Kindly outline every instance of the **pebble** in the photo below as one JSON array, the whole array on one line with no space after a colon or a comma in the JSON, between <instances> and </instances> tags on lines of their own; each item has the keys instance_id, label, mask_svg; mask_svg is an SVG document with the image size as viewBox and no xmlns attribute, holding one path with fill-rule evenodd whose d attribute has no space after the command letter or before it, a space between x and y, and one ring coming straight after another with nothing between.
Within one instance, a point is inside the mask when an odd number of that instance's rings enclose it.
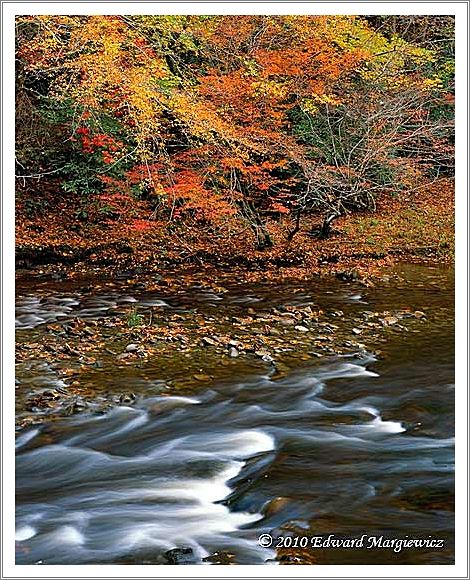
<instances>
[{"instance_id":1,"label":"pebble","mask_svg":"<svg viewBox=\"0 0 470 580\"><path fill-rule=\"evenodd\" d=\"M129 353L136 352L138 349L139 348L137 344L128 344L126 347L126 352Z\"/></svg>"}]
</instances>

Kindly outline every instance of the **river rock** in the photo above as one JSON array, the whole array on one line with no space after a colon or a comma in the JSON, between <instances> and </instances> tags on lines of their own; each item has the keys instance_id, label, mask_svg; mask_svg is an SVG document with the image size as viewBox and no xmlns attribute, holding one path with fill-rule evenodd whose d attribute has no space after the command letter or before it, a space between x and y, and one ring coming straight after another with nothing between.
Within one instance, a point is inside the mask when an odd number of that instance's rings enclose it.
<instances>
[{"instance_id":1,"label":"river rock","mask_svg":"<svg viewBox=\"0 0 470 580\"><path fill-rule=\"evenodd\" d=\"M137 344L128 344L125 349L127 353L129 353L136 352L138 349L139 348Z\"/></svg>"},{"instance_id":2,"label":"river rock","mask_svg":"<svg viewBox=\"0 0 470 580\"><path fill-rule=\"evenodd\" d=\"M309 329L306 327L301 325L297 325L293 328L299 332L309 332Z\"/></svg>"},{"instance_id":3,"label":"river rock","mask_svg":"<svg viewBox=\"0 0 470 580\"><path fill-rule=\"evenodd\" d=\"M255 350L255 355L261 358L264 356L268 355L270 354L268 350L264 349L257 349L259 350Z\"/></svg>"},{"instance_id":4,"label":"river rock","mask_svg":"<svg viewBox=\"0 0 470 580\"><path fill-rule=\"evenodd\" d=\"M217 341L210 337L206 336L201 339L201 344L204 346L215 346L219 343Z\"/></svg>"},{"instance_id":5,"label":"river rock","mask_svg":"<svg viewBox=\"0 0 470 580\"><path fill-rule=\"evenodd\" d=\"M196 380L202 382L210 381L211 379L212 378L208 375L204 374L194 374L193 377Z\"/></svg>"},{"instance_id":6,"label":"river rock","mask_svg":"<svg viewBox=\"0 0 470 580\"><path fill-rule=\"evenodd\" d=\"M230 347L229 351L229 355L231 358L235 358L239 356L239 351L234 347Z\"/></svg>"},{"instance_id":7,"label":"river rock","mask_svg":"<svg viewBox=\"0 0 470 580\"><path fill-rule=\"evenodd\" d=\"M425 313L421 311L415 311L414 313L414 317L419 319L424 318L426 317Z\"/></svg>"},{"instance_id":8,"label":"river rock","mask_svg":"<svg viewBox=\"0 0 470 580\"><path fill-rule=\"evenodd\" d=\"M264 362L272 363L274 360L268 351L264 349L260 349L255 351L255 355L259 357Z\"/></svg>"},{"instance_id":9,"label":"river rock","mask_svg":"<svg viewBox=\"0 0 470 580\"><path fill-rule=\"evenodd\" d=\"M337 271L336 276L339 280L346 281L352 281L357 280L359 279L359 275L357 271L355 270L351 270L353 271L346 271L338 272Z\"/></svg>"},{"instance_id":10,"label":"river rock","mask_svg":"<svg viewBox=\"0 0 470 580\"><path fill-rule=\"evenodd\" d=\"M57 390L51 389L53 390L44 390L41 395L45 398L48 399L57 399L61 396L60 395Z\"/></svg>"},{"instance_id":11,"label":"river rock","mask_svg":"<svg viewBox=\"0 0 470 580\"><path fill-rule=\"evenodd\" d=\"M119 403L128 405L134 403L136 400L136 395L132 392L130 393L124 393L120 395L119 399Z\"/></svg>"},{"instance_id":12,"label":"river rock","mask_svg":"<svg viewBox=\"0 0 470 580\"><path fill-rule=\"evenodd\" d=\"M66 416L69 416L81 412L87 408L87 406L85 402L79 400L75 400L68 405L64 407L62 414Z\"/></svg>"},{"instance_id":13,"label":"river rock","mask_svg":"<svg viewBox=\"0 0 470 580\"><path fill-rule=\"evenodd\" d=\"M271 500L264 509L264 515L269 516L273 515L277 513L287 506L290 501L289 497L280 496Z\"/></svg>"},{"instance_id":14,"label":"river rock","mask_svg":"<svg viewBox=\"0 0 470 580\"><path fill-rule=\"evenodd\" d=\"M198 558L194 555L193 548L184 546L184 547L174 548L165 552L165 558L168 560L169 564L177 565L180 564L195 564L199 562Z\"/></svg>"},{"instance_id":15,"label":"river rock","mask_svg":"<svg viewBox=\"0 0 470 580\"><path fill-rule=\"evenodd\" d=\"M278 329L270 327L269 330L269 335L273 336L277 336L281 335L281 333Z\"/></svg>"},{"instance_id":16,"label":"river rock","mask_svg":"<svg viewBox=\"0 0 470 580\"><path fill-rule=\"evenodd\" d=\"M210 562L214 564L225 565L229 565L233 563L233 559L235 558L235 554L231 553L227 551L216 551L210 555L202 559L203 562Z\"/></svg>"}]
</instances>

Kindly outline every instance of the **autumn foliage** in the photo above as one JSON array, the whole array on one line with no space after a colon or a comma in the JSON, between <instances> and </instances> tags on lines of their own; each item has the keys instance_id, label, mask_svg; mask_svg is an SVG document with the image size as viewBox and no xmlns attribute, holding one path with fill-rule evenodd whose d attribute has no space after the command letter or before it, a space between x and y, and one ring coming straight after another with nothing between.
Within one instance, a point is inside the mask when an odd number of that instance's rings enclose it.
<instances>
[{"instance_id":1,"label":"autumn foliage","mask_svg":"<svg viewBox=\"0 0 470 580\"><path fill-rule=\"evenodd\" d=\"M29 197L29 208L41 210L41 183L53 179L59 195L76 196L78 214L88 224L126 223L137 235L156 227L208 233L215 236L238 237L250 232L257 249L269 248L275 241L268 225L273 221L284 224L285 239L293 239L305 216L318 216L318 228L312 235L328 237L333 221L356 211L373 212L379 196L422 187L440 177L453 175L453 22L451 17L427 17L426 28L417 20L411 28L399 17L307 16L26 16L17 18L17 150L18 196Z\"/></svg>"}]
</instances>

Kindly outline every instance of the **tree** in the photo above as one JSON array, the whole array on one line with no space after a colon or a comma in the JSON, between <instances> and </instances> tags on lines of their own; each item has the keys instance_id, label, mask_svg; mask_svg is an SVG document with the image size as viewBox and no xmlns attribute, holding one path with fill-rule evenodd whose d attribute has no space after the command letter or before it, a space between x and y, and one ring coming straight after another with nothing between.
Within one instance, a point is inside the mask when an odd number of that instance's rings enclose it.
<instances>
[{"instance_id":1,"label":"tree","mask_svg":"<svg viewBox=\"0 0 470 580\"><path fill-rule=\"evenodd\" d=\"M31 120L17 132L17 158L21 177L54 175L61 180L62 189L88 203L102 203L107 219L128 216L134 200L148 202L155 216L201 231L234 233L237 221L250 227L257 249L266 249L274 243L266 216L292 214L297 232L304 213L320 212L324 215L320 234L326 237L335 218L350 211L373 209L378 194L411 185L415 177L436 166L429 158L438 150L443 164L452 151L449 58L438 53L438 37L428 46L413 43L404 22L347 16L26 16L17 19L17 79L18 111Z\"/></svg>"}]
</instances>

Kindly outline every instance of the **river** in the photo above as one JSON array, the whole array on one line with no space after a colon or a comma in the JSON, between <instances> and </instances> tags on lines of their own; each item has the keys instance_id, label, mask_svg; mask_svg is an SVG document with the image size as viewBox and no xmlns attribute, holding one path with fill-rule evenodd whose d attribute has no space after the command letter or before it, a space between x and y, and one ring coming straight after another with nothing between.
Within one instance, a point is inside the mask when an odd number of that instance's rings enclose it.
<instances>
[{"instance_id":1,"label":"river","mask_svg":"<svg viewBox=\"0 0 470 580\"><path fill-rule=\"evenodd\" d=\"M208 387L200 385L182 393L159 394L151 387L163 377L153 376L151 363L136 365L124 379L139 396L133 405L119 405L105 414L86 413L22 430L17 437L16 486L16 558L18 564L192 564L264 564L287 563L338 564L450 564L454 562L454 272L450 269L413 265L396 266L389 283L368 288L331 279L305 283L233 285L222 298L195 287L176 294L129 294L124 279L109 290L81 293L61 282L31 284L30 280L20 279L17 286L17 323L19 340L26 340L30 333L40 333L43 323L79 316L95 318L132 301L148 309L158 300L182 310L196 303L202 308L257 308L289 303L308 304L311 297L323 308L341 308L347 316L365 310L412 308L426 311L427 323L414 332L390 334L379 359L371 354L326 357L289 365L289 372L279 377L272 366L260 363L224 367L224 373ZM311 537L331 535L336 537L433 538L444 541L440 548L356 548L312 547ZM27 381L22 370L26 390L47 384L47 373ZM123 377L117 370L102 379L122 390ZM261 547L257 541L261 533L274 538L271 547ZM275 549L278 537L289 538L284 549ZM299 542L305 536L310 544L302 549Z\"/></svg>"}]
</instances>

